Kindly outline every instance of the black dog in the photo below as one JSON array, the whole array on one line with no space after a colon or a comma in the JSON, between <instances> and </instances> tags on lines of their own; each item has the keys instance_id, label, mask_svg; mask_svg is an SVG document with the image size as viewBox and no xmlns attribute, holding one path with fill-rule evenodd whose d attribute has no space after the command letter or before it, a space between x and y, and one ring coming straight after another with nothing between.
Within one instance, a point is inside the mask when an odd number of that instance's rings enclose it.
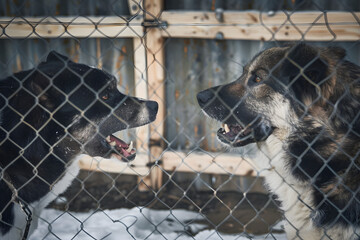
<instances>
[{"instance_id":1,"label":"black dog","mask_svg":"<svg viewBox=\"0 0 360 240\"><path fill-rule=\"evenodd\" d=\"M17 73L10 77L0 80L0 165L1 169L0 188L1 195L0 202L0 239L20 239L23 234L26 223L26 215L20 208L19 203L27 204L32 213L33 219L30 229L30 233L36 228L37 220L41 210L45 207L68 187L79 171L77 160L81 158L83 154L108 158L112 156L127 161L134 159L136 153L131 144L128 144L112 135L112 133L125 129L137 127L147 124L155 120L159 104L153 101L147 101L124 95L117 90L117 83L115 77L101 70L81 64L74 63L67 58L55 52L51 52L48 56L46 62L42 62L34 69Z\"/></svg>"}]
</instances>

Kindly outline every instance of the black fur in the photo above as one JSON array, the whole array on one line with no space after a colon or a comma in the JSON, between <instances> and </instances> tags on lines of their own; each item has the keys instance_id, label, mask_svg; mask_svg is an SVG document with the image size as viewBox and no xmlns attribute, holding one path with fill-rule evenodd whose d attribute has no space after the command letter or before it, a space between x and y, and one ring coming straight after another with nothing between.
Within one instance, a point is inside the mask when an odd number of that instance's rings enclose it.
<instances>
[{"instance_id":1,"label":"black fur","mask_svg":"<svg viewBox=\"0 0 360 240\"><path fill-rule=\"evenodd\" d=\"M304 221L308 221L310 226L317 226L315 230L299 235L306 236L313 236L317 239L319 231L324 231L334 239L348 238L357 239L357 234L343 233L341 229L353 229L357 231L360 227L360 91L360 66L345 60L346 53L344 49L336 47L319 48L304 44L299 44L286 47L266 50L257 55L244 69L243 75L237 80L229 84L221 85L198 93L198 101L201 107L209 116L227 124L236 124L242 129L251 122L261 122L260 129L265 127L264 123L270 122L273 130L267 133L274 134L280 138L284 137L282 130L288 132L282 146L284 152L283 167L290 172L283 172L284 182L294 182L295 189L312 189L311 203L307 203L306 208L310 207L311 211ZM245 142L237 135L231 143L224 140L236 128L230 126L230 133L218 130L219 140L234 147L248 145L251 141ZM271 104L280 104L277 99L282 98L283 103L287 102L293 115L282 116L275 121L276 109ZM266 144L266 138L260 139L255 137L260 125L251 125L253 142L258 142L259 146ZM299 231L303 222L299 220L299 227L294 222L295 230ZM299 199L308 193L299 191ZM280 200L286 201L288 196L279 196ZM300 234L295 232L288 235L292 237ZM229 119L236 119L237 123L233 121L229 123ZM281 122L288 121L286 126ZM238 146L236 142L244 143ZM303 209L300 204L298 209ZM269 144L268 149L273 148Z\"/></svg>"},{"instance_id":2,"label":"black fur","mask_svg":"<svg viewBox=\"0 0 360 240\"><path fill-rule=\"evenodd\" d=\"M51 191L51 187L61 178L70 164L78 155L83 153L93 156L98 156L107 158L114 153L119 155L118 151L110 146L105 139L110 134L124 129L136 127L149 123L155 119L158 106L156 102L143 100L125 95L118 91L116 79L111 75L99 69L93 68L83 64L78 64L55 52L51 52L48 56L46 61L39 64L36 68L18 73L4 79L0 80L0 166L2 171L9 176L11 182L18 191L19 198L29 204L37 201ZM8 185L0 178L0 208L2 212L0 224L0 236L7 233L12 226L14 219L11 210L14 204L10 202L12 193ZM145 112L149 113L147 117L142 117Z\"/></svg>"},{"instance_id":3,"label":"black fur","mask_svg":"<svg viewBox=\"0 0 360 240\"><path fill-rule=\"evenodd\" d=\"M359 166L360 160L359 156L360 129L359 112L360 108L359 93L349 89L359 89L359 67L342 59L345 57L344 51L338 48L327 49L331 56L322 57L316 48L301 44L292 50L287 57L298 63L301 67L305 67L304 72L308 79L302 76L297 79L294 75L299 73L294 63L285 62L282 74L295 82L292 89L299 100L305 96L318 101L321 106L328 114L331 127L330 130L324 127L312 128L312 121L304 121L303 126L290 137L289 154L291 167L295 176L303 181L311 180L313 182L315 206L314 211L320 212L313 221L319 226L332 226L336 224L359 226L360 216L360 205L359 182L353 180L360 176ZM342 194L328 196L321 188L332 182ZM332 91L328 99L322 99L327 87ZM337 77L335 86L329 86L332 77ZM334 70L328 68L332 65L329 59L335 62Z\"/></svg>"}]
</instances>

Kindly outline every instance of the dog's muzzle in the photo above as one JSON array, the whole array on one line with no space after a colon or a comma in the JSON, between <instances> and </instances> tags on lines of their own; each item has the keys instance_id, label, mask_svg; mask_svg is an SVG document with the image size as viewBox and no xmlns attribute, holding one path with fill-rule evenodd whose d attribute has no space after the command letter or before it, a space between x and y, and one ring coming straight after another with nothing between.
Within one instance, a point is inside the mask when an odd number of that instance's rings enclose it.
<instances>
[{"instance_id":1,"label":"dog's muzzle","mask_svg":"<svg viewBox=\"0 0 360 240\"><path fill-rule=\"evenodd\" d=\"M251 143L265 141L272 133L274 129L269 121L260 117L259 119L251 123L244 127L240 124L232 124L224 123L223 125L224 127L219 129L217 133L218 138L220 141L233 147L237 147L244 146Z\"/></svg>"}]
</instances>

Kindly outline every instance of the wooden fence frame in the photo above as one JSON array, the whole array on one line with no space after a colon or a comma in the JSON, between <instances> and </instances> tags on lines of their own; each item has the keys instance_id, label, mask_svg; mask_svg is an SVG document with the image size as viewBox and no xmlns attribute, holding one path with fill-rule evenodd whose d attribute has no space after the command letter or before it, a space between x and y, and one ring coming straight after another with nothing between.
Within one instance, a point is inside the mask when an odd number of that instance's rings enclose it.
<instances>
[{"instance_id":1,"label":"wooden fence frame","mask_svg":"<svg viewBox=\"0 0 360 240\"><path fill-rule=\"evenodd\" d=\"M114 160L109 160L98 158L85 158L80 161L80 168L88 170L114 172L128 174L134 174L139 176L139 188L145 190L150 187L156 189L162 185L162 171L199 172L204 173L246 175L257 175L250 162L230 154L198 153L193 152L187 155L183 152L169 151L164 152L164 145L162 139L164 133L166 110L164 102L165 98L164 47L164 38L170 37L175 38L234 39L269 41L273 40L290 41L360 41L360 12L323 12L311 11L290 13L284 11L264 13L257 11L225 11L219 10L214 12L206 11L163 11L163 0L128 0L131 15L130 22L119 16L99 17L18 17L14 18L6 17L0 18L0 27L2 28L1 39L46 38L132 38L134 49L134 60L135 94L139 97L155 100L159 103L159 111L156 121L148 126L142 127L138 133L138 144L149 142L145 149L148 153L139 153L136 159L129 164Z\"/></svg>"}]
</instances>

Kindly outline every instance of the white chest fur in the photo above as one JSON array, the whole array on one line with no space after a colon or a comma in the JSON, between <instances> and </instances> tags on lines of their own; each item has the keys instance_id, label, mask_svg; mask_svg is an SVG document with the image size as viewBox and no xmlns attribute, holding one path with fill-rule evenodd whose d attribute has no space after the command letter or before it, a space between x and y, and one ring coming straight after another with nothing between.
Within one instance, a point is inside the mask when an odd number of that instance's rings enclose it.
<instances>
[{"instance_id":1,"label":"white chest fur","mask_svg":"<svg viewBox=\"0 0 360 240\"><path fill-rule=\"evenodd\" d=\"M32 211L32 219L29 235L37 228L38 219L42 210L51 202L68 188L74 179L78 174L79 170L79 166L78 161L85 155L80 155L76 157L66 169L66 170L52 186L50 191L43 197L38 201L30 203L29 206ZM26 225L26 214L22 211L20 206L16 203L13 208L14 218L14 225L6 235L0 237L3 240L8 240L21 239L24 230Z\"/></svg>"},{"instance_id":2,"label":"white chest fur","mask_svg":"<svg viewBox=\"0 0 360 240\"><path fill-rule=\"evenodd\" d=\"M295 178L292 174L287 162L286 155L284 148L284 142L272 134L265 142L257 144L250 144L241 150L241 154L255 164L260 175L264 177L269 191L276 194L281 204L280 208L284 211L285 229L288 239L311 239L315 240L326 239L334 239L338 240L347 239L358 239L358 235L360 230L354 227L334 226L326 229L320 228L315 226L311 218L311 213L316 207L313 200L313 189L310 183L302 182Z\"/></svg>"}]
</instances>

